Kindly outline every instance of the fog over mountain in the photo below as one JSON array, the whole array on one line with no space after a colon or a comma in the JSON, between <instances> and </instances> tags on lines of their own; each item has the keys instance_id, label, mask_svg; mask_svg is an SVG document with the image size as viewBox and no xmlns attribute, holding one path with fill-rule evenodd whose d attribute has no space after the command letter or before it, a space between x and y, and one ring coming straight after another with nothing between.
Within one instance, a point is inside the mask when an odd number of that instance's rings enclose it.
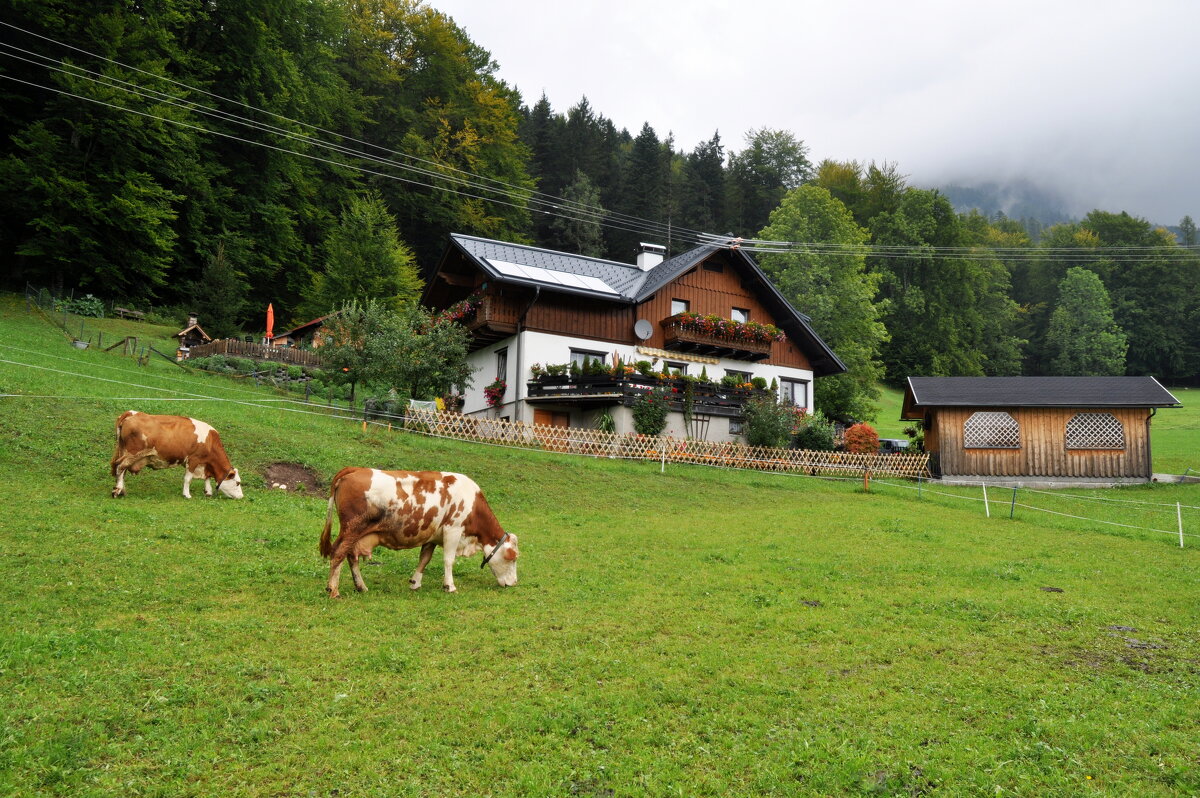
<instances>
[{"instance_id":1,"label":"fog over mountain","mask_svg":"<svg viewBox=\"0 0 1200 798\"><path fill-rule=\"evenodd\" d=\"M920 186L1036 186L1060 197L1067 215L1080 216L1093 208L1129 212L1163 224L1175 224L1185 214L1200 215L1200 172L1193 152L1200 137L1200 116L1193 98L1200 57L1194 34L1200 27L1200 4L1186 0L1149 0L1136 6L1102 0L991 4L869 0L853 3L698 0L693 3L530 0L434 0L433 6L451 16L498 61L498 76L518 88L530 105L544 92L555 108L564 111L586 94L594 109L635 133L646 122L687 152L718 130L727 148L739 149L749 129L766 127L790 130L809 145L812 159L893 161Z\"/></svg>"}]
</instances>

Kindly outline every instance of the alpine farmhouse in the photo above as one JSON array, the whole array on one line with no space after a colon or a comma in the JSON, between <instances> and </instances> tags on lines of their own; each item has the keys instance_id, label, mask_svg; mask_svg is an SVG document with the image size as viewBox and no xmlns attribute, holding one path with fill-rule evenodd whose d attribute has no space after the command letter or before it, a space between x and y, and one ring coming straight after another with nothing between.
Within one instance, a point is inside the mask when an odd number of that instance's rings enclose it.
<instances>
[{"instance_id":1,"label":"alpine farmhouse","mask_svg":"<svg viewBox=\"0 0 1200 798\"><path fill-rule=\"evenodd\" d=\"M697 247L664 261L664 248L643 244L636 263L628 264L454 233L444 254L427 275L422 305L453 313L472 333L473 384L464 392L462 413L538 424L594 428L606 412L613 418L617 432L633 432L631 405L637 397L658 384L637 374L618 377L585 373L588 361L629 364L645 361L694 377L706 376L717 385L697 385L687 425L677 391L673 393L666 435L721 441L737 440L743 431L743 408L752 391L719 385L722 377L732 374L748 384L755 376L775 385L781 399L811 412L813 380L846 371L844 365L813 328L808 318L788 304L749 255L734 245ZM545 366L576 363L578 374L545 375ZM717 333L702 330L695 314L721 318ZM762 324L777 328L764 340ZM484 393L492 385L492 402Z\"/></svg>"}]
</instances>

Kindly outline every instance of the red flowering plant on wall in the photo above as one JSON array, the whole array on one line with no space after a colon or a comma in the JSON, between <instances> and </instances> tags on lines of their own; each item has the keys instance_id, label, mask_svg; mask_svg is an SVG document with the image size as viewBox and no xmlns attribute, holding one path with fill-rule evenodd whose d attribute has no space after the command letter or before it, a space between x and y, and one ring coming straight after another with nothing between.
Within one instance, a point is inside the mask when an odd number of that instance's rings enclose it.
<instances>
[{"instance_id":1,"label":"red flowering plant on wall","mask_svg":"<svg viewBox=\"0 0 1200 798\"><path fill-rule=\"evenodd\" d=\"M507 389L506 380L499 378L494 381L484 388L484 392L488 405L494 407L500 404L502 401Z\"/></svg>"},{"instance_id":2,"label":"red flowering plant on wall","mask_svg":"<svg viewBox=\"0 0 1200 798\"><path fill-rule=\"evenodd\" d=\"M689 311L673 315L674 324L682 329L733 342L769 343L786 339L784 333L774 325L755 322L740 322L713 315L703 315Z\"/></svg>"}]
</instances>

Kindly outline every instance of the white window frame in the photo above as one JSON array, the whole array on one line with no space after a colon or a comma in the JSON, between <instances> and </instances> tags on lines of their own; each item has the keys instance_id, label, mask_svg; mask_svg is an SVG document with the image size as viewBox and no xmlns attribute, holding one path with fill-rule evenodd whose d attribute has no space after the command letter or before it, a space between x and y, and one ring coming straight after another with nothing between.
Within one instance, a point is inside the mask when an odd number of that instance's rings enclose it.
<instances>
[{"instance_id":1,"label":"white window frame","mask_svg":"<svg viewBox=\"0 0 1200 798\"><path fill-rule=\"evenodd\" d=\"M673 316L684 312L688 312L690 308L690 302L687 300L673 298L671 301L671 315Z\"/></svg>"},{"instance_id":2,"label":"white window frame","mask_svg":"<svg viewBox=\"0 0 1200 798\"><path fill-rule=\"evenodd\" d=\"M580 369L584 368L588 360L597 360L602 365L606 364L607 357L606 353L576 348L570 348L570 363L577 364Z\"/></svg>"},{"instance_id":3,"label":"white window frame","mask_svg":"<svg viewBox=\"0 0 1200 798\"><path fill-rule=\"evenodd\" d=\"M735 307L731 309L731 320L742 323L746 323L750 321L751 315L750 310L745 308L739 308Z\"/></svg>"},{"instance_id":4,"label":"white window frame","mask_svg":"<svg viewBox=\"0 0 1200 798\"><path fill-rule=\"evenodd\" d=\"M807 408L809 397L809 381L791 378L780 378L779 383L779 397L781 401L800 407ZM802 386L803 401L796 401L796 390L797 386Z\"/></svg>"},{"instance_id":5,"label":"white window frame","mask_svg":"<svg viewBox=\"0 0 1200 798\"><path fill-rule=\"evenodd\" d=\"M507 381L508 363L508 346L495 350L495 361L496 371L495 378Z\"/></svg>"}]
</instances>

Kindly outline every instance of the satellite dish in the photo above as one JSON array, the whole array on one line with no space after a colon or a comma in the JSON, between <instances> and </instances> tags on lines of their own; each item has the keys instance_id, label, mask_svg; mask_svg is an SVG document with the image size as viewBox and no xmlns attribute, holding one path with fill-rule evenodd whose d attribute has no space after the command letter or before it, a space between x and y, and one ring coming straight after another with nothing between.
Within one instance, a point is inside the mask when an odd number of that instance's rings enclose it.
<instances>
[{"instance_id":1,"label":"satellite dish","mask_svg":"<svg viewBox=\"0 0 1200 798\"><path fill-rule=\"evenodd\" d=\"M653 325L649 320L643 319L636 320L634 327L634 334L641 340L647 340L653 335Z\"/></svg>"}]
</instances>

